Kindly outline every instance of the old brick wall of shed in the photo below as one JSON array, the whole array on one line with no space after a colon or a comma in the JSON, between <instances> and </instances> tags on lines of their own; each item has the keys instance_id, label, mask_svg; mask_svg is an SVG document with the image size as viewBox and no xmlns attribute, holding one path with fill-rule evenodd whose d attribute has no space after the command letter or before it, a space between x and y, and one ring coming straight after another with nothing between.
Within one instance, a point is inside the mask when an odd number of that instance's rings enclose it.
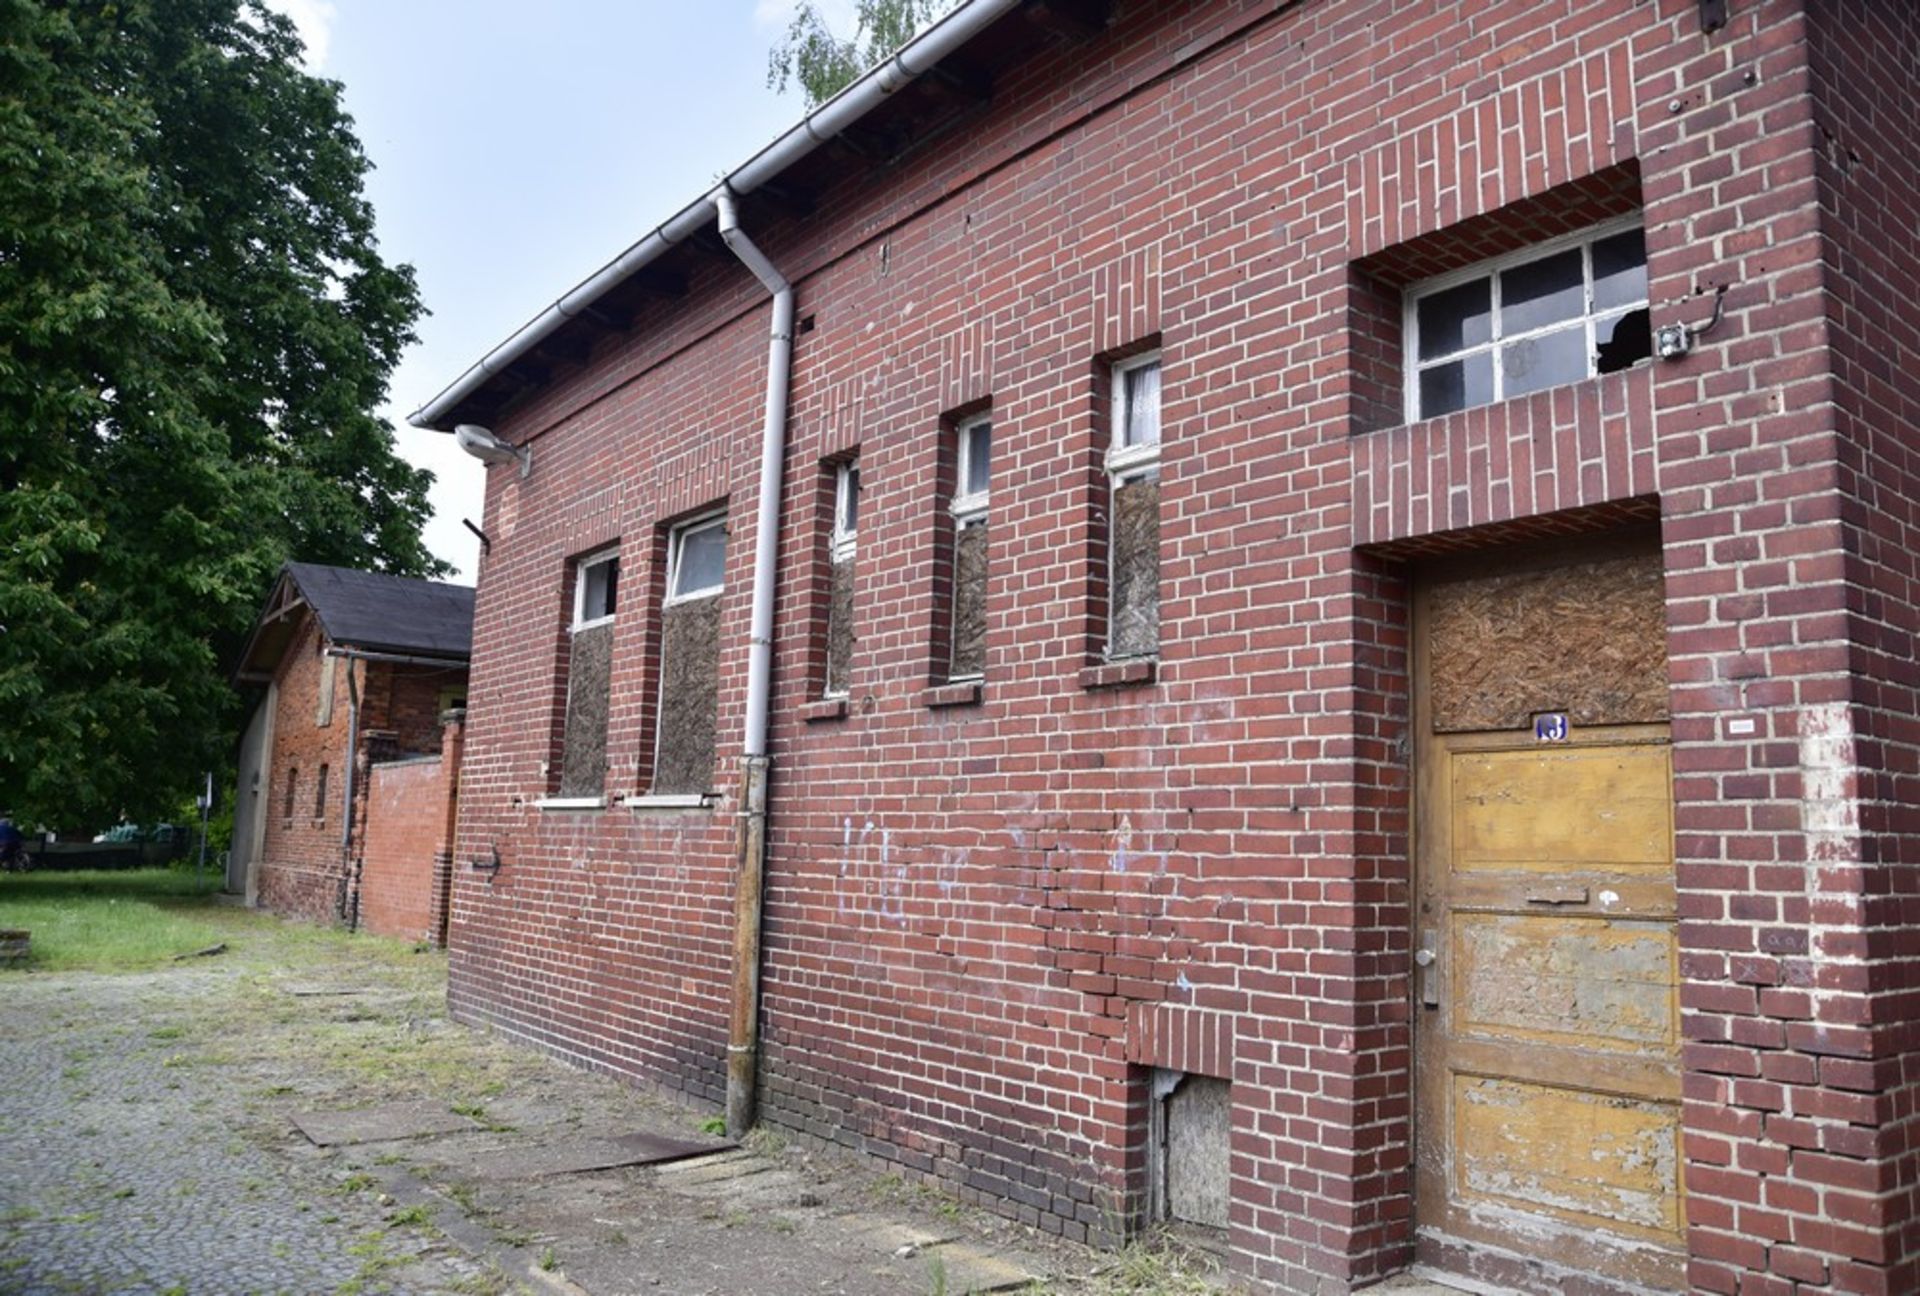
<instances>
[{"instance_id":1,"label":"old brick wall of shed","mask_svg":"<svg viewBox=\"0 0 1920 1296\"><path fill-rule=\"evenodd\" d=\"M348 918L352 901L350 851L343 841L341 820L347 788L348 741L353 719L348 671L354 671L360 686L359 749L360 773L356 779L354 843L365 833L365 772L371 760L440 750L442 690L465 687L466 669L337 660L330 721L316 725L327 645L316 621L309 615L276 670L277 697L264 836L258 867L258 903L263 909L330 923ZM328 768L325 798L316 808L317 772L322 763ZM291 815L285 814L287 780L297 772Z\"/></svg>"},{"instance_id":2,"label":"old brick wall of shed","mask_svg":"<svg viewBox=\"0 0 1920 1296\"><path fill-rule=\"evenodd\" d=\"M1502 8L1243 2L1124 5L1093 56L1067 43L1002 78L977 118L880 174L824 193L812 220L753 231L817 322L796 348L779 611L774 726L763 1097L770 1121L868 1150L1027 1221L1074 1236L1110 1236L1140 1195L1144 1074L1159 1066L1233 1081L1231 1251L1240 1273L1284 1291L1344 1291L1407 1264L1409 1228L1406 556L1657 518L1663 541L1675 764L1691 1285L1723 1294L1920 1291L1913 1226L1911 904L1914 728L1914 430L1912 98L1865 89L1911 76L1912 18L1748 0L1710 37L1692 0L1554 0ZM616 799L650 787L666 525L705 508L729 508L728 585L718 610L718 787L730 790L741 721L767 307L743 271L717 263L501 419L501 432L538 443L535 472L491 471L458 855L501 854L497 873L455 873L452 1010L584 1064L717 1100L724 1087L733 793L705 811L626 810ZM1639 177L1656 322L1703 319L1724 281L1728 317L1691 357L1408 425L1361 379L1384 350L1366 266L1475 218L1598 175ZM1158 677L1123 689L1083 689L1091 608L1085 475L1099 441L1095 360L1154 341L1164 357ZM932 710L940 419L990 401L995 428L983 700ZM570 560L618 542L625 590L613 641L607 810L542 814L562 715ZM819 465L858 451L865 490L857 564L860 628L845 717L803 721L823 596Z\"/></svg>"}]
</instances>

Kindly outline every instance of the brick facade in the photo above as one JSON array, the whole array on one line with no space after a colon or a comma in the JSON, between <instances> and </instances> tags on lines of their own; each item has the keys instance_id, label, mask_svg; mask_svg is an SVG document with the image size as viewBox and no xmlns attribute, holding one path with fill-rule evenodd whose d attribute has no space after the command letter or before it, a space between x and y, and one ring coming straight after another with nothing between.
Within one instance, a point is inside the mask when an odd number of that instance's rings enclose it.
<instances>
[{"instance_id":1,"label":"brick facade","mask_svg":"<svg viewBox=\"0 0 1920 1296\"><path fill-rule=\"evenodd\" d=\"M452 860L453 834L464 723L457 716L447 722L441 754L373 764L369 769L363 846L360 855L360 922L367 930L380 935L444 945Z\"/></svg>"},{"instance_id":2,"label":"brick facade","mask_svg":"<svg viewBox=\"0 0 1920 1296\"><path fill-rule=\"evenodd\" d=\"M820 196L814 215L752 230L799 292L778 599L762 1078L765 1119L881 1155L1047 1230L1110 1241L1138 1217L1148 1070L1165 1067L1233 1081L1231 1248L1239 1272L1277 1291L1345 1292L1410 1264L1409 570L1424 554L1658 525L1666 577L1686 1131L1687 1283L1739 1296L1919 1291L1915 884L1904 872L1920 851L1920 605L1920 187L1913 167L1920 18L1911 7L1733 0L1729 25L1706 35L1696 0L1562 0L1471 6L1176 1L1117 5L1107 30L1013 63L960 131ZM491 471L450 932L453 1010L586 1065L716 1100L725 1086L734 798L673 813L616 804L649 788L667 527L720 505L731 519L719 665L720 787L730 789L741 730L767 307L742 270L713 258L689 286L519 400L495 429L537 447L534 472ZM1723 284L1725 319L1686 357L1408 425L1397 414L1398 289L1427 273L1623 210L1643 211L1654 324L1704 323ZM1154 344L1164 360L1159 664L1154 672L1086 673L1099 620L1088 499L1102 441L1100 361ZM942 426L990 407L995 429L984 684L977 704L940 707L937 569ZM623 565L607 735L609 807L546 811L563 711L571 561L617 543ZM823 473L857 451L863 480L854 644L846 705L821 708Z\"/></svg>"},{"instance_id":3,"label":"brick facade","mask_svg":"<svg viewBox=\"0 0 1920 1296\"><path fill-rule=\"evenodd\" d=\"M332 707L325 724L320 723L329 644L312 615L302 614L304 624L293 636L274 674L275 702L262 850L256 866L259 905L266 909L323 922L355 921L359 890L351 861L360 858L366 832L368 771L373 761L442 750L441 709L447 688L464 693L465 669L333 659ZM349 735L352 724L350 669L361 695L352 848L343 840ZM430 875L434 853L430 848L417 865L424 879ZM326 770L324 790L318 772Z\"/></svg>"}]
</instances>

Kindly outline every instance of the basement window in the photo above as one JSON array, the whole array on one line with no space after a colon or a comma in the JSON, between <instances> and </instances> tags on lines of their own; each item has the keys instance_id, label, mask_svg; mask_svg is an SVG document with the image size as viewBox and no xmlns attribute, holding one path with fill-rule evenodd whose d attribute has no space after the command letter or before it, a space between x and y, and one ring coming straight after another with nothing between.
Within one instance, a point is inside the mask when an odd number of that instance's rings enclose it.
<instances>
[{"instance_id":1,"label":"basement window","mask_svg":"<svg viewBox=\"0 0 1920 1296\"><path fill-rule=\"evenodd\" d=\"M720 616L724 583L726 515L712 514L673 526L667 539L667 583L662 618L661 659L652 796L705 795L712 790L715 757Z\"/></svg>"},{"instance_id":2,"label":"basement window","mask_svg":"<svg viewBox=\"0 0 1920 1296\"><path fill-rule=\"evenodd\" d=\"M1641 219L1637 214L1415 285L1405 296L1406 416L1411 420L1429 418L1630 367L1651 357L1645 242Z\"/></svg>"},{"instance_id":3,"label":"basement window","mask_svg":"<svg viewBox=\"0 0 1920 1296\"><path fill-rule=\"evenodd\" d=\"M1150 1215L1155 1222L1190 1228L1204 1235L1223 1233L1229 1225L1230 1189L1231 1087L1227 1080L1156 1068L1152 1076L1149 1141Z\"/></svg>"},{"instance_id":4,"label":"basement window","mask_svg":"<svg viewBox=\"0 0 1920 1296\"><path fill-rule=\"evenodd\" d=\"M574 564L573 611L566 661L566 699L561 748L561 772L557 791L560 798L592 798L604 795L607 726L614 631L619 591L619 552L611 548L582 558Z\"/></svg>"},{"instance_id":5,"label":"basement window","mask_svg":"<svg viewBox=\"0 0 1920 1296\"><path fill-rule=\"evenodd\" d=\"M961 420L955 425L953 493L948 507L952 527L951 566L952 599L949 623L948 680L956 681L980 679L984 673L985 611L987 584L987 518L992 436L992 417L984 414Z\"/></svg>"},{"instance_id":6,"label":"basement window","mask_svg":"<svg viewBox=\"0 0 1920 1296\"><path fill-rule=\"evenodd\" d=\"M827 646L823 695L826 699L847 697L854 636L854 568L860 499L860 470L857 460L847 460L834 465L834 512L829 544L830 569L827 626Z\"/></svg>"},{"instance_id":7,"label":"basement window","mask_svg":"<svg viewBox=\"0 0 1920 1296\"><path fill-rule=\"evenodd\" d=\"M1159 648L1161 358L1151 353L1112 366L1112 425L1105 463L1109 489L1110 521L1107 557L1107 658L1119 660L1155 655Z\"/></svg>"}]
</instances>

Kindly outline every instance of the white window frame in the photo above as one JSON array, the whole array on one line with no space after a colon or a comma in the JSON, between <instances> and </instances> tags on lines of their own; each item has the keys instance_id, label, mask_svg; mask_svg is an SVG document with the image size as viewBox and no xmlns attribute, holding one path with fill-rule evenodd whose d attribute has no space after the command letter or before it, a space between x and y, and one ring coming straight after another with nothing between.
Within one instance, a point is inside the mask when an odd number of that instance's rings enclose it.
<instances>
[{"instance_id":1,"label":"white window frame","mask_svg":"<svg viewBox=\"0 0 1920 1296\"><path fill-rule=\"evenodd\" d=\"M677 524L669 531L666 596L663 605L669 607L682 603L720 596L724 589L724 549L727 515L723 510L712 512ZM689 591L678 591L681 557L687 538L700 532L717 529L722 536L723 550L722 577L720 583Z\"/></svg>"},{"instance_id":2,"label":"white window frame","mask_svg":"<svg viewBox=\"0 0 1920 1296\"><path fill-rule=\"evenodd\" d=\"M572 629L577 631L611 623L616 619L619 597L616 584L615 611L599 617L588 619L585 614L588 575L591 569L611 562L617 563L620 551L617 545L590 554L578 560L576 565Z\"/></svg>"},{"instance_id":3,"label":"white window frame","mask_svg":"<svg viewBox=\"0 0 1920 1296\"><path fill-rule=\"evenodd\" d=\"M834 512L833 528L831 538L831 560L836 563L851 560L856 552L858 520L859 464L857 459L849 459L836 464ZM850 504L854 515L850 523L848 517Z\"/></svg>"},{"instance_id":4,"label":"white window frame","mask_svg":"<svg viewBox=\"0 0 1920 1296\"><path fill-rule=\"evenodd\" d=\"M1643 211L1600 222L1574 233L1532 243L1525 247L1412 285L1403 293L1403 412L1408 423L1442 415L1424 415L1420 409L1419 372L1487 351L1492 357L1493 395L1487 406L1507 400L1501 349L1517 341L1565 329L1576 322L1572 317L1510 335L1501 333L1500 272L1576 246L1583 249L1584 313L1579 319L1585 330L1589 380L1594 376L1596 347L1591 244L1628 230L1645 228ZM1418 303L1428 296L1482 278L1490 279L1490 340L1425 360L1419 358ZM1649 299L1608 307L1603 314L1612 317L1648 307ZM1485 405L1468 405L1453 414Z\"/></svg>"},{"instance_id":5,"label":"white window frame","mask_svg":"<svg viewBox=\"0 0 1920 1296\"><path fill-rule=\"evenodd\" d=\"M1111 419L1109 441L1104 465L1115 487L1147 475L1158 467L1160 456L1160 442L1135 446L1122 444L1121 438L1127 425L1126 374L1150 367L1160 367L1162 377L1162 410L1164 406L1165 371L1161 352L1153 351L1111 365Z\"/></svg>"},{"instance_id":6,"label":"white window frame","mask_svg":"<svg viewBox=\"0 0 1920 1296\"><path fill-rule=\"evenodd\" d=\"M971 448L972 430L984 424L988 427L989 451L989 474L992 449L992 412L984 412L957 421L955 425L955 468L954 493L949 507L957 530L984 521L988 510L989 489L966 494L964 488L971 475Z\"/></svg>"}]
</instances>

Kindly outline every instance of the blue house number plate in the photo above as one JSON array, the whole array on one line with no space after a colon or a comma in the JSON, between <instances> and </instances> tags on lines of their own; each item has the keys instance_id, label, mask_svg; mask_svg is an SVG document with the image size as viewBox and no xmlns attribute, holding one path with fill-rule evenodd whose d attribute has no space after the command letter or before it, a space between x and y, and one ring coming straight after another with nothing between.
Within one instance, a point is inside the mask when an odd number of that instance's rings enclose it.
<instances>
[{"instance_id":1,"label":"blue house number plate","mask_svg":"<svg viewBox=\"0 0 1920 1296\"><path fill-rule=\"evenodd\" d=\"M1570 734L1570 723L1566 713L1541 713L1534 718L1534 732L1536 741L1546 743L1565 742Z\"/></svg>"}]
</instances>

